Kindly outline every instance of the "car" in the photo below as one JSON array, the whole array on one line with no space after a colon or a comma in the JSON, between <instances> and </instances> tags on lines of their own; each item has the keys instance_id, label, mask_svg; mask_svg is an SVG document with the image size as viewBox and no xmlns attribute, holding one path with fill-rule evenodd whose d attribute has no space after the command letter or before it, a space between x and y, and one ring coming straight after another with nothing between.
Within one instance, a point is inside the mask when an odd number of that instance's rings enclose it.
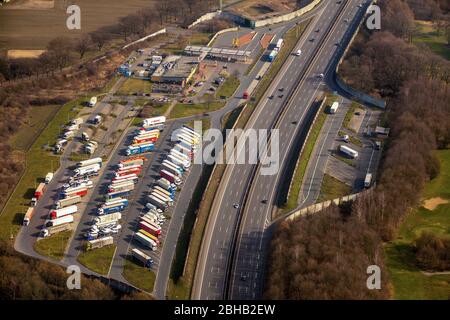
<instances>
[{"instance_id":1,"label":"car","mask_svg":"<svg viewBox=\"0 0 450 320\"><path fill-rule=\"evenodd\" d=\"M317 77L323 79L324 78L324 74L322 73L321 73L317 75Z\"/></svg>"},{"instance_id":2,"label":"car","mask_svg":"<svg viewBox=\"0 0 450 320\"><path fill-rule=\"evenodd\" d=\"M284 90L284 88L282 87L278 89L280 90L278 91L283 92Z\"/></svg>"},{"instance_id":3,"label":"car","mask_svg":"<svg viewBox=\"0 0 450 320\"><path fill-rule=\"evenodd\" d=\"M362 113L358 111L354 113L355 115L360 116L361 114Z\"/></svg>"},{"instance_id":4,"label":"car","mask_svg":"<svg viewBox=\"0 0 450 320\"><path fill-rule=\"evenodd\" d=\"M245 282L247 278L248 277L244 274L241 274L240 278L242 282L243 280Z\"/></svg>"},{"instance_id":5,"label":"car","mask_svg":"<svg viewBox=\"0 0 450 320\"><path fill-rule=\"evenodd\" d=\"M291 124L295 124L294 125L298 124L298 121L292 121Z\"/></svg>"},{"instance_id":6,"label":"car","mask_svg":"<svg viewBox=\"0 0 450 320\"><path fill-rule=\"evenodd\" d=\"M264 204L267 204L267 199L263 199L261 202Z\"/></svg>"},{"instance_id":7,"label":"car","mask_svg":"<svg viewBox=\"0 0 450 320\"><path fill-rule=\"evenodd\" d=\"M375 150L380 150L381 148L381 141L376 141L375 144Z\"/></svg>"},{"instance_id":8,"label":"car","mask_svg":"<svg viewBox=\"0 0 450 320\"><path fill-rule=\"evenodd\" d=\"M256 80L261 80L262 76L261 78L261 75L258 75L256 78Z\"/></svg>"},{"instance_id":9,"label":"car","mask_svg":"<svg viewBox=\"0 0 450 320\"><path fill-rule=\"evenodd\" d=\"M343 141L347 143L349 143L349 135L344 135L342 138Z\"/></svg>"},{"instance_id":10,"label":"car","mask_svg":"<svg viewBox=\"0 0 450 320\"><path fill-rule=\"evenodd\" d=\"M274 95L272 94L267 98L272 99L273 99Z\"/></svg>"},{"instance_id":11,"label":"car","mask_svg":"<svg viewBox=\"0 0 450 320\"><path fill-rule=\"evenodd\" d=\"M349 19L344 19L344 21L345 23L349 23Z\"/></svg>"},{"instance_id":12,"label":"car","mask_svg":"<svg viewBox=\"0 0 450 320\"><path fill-rule=\"evenodd\" d=\"M302 52L300 49L296 51L298 52L295 53L296 56L300 56Z\"/></svg>"},{"instance_id":13,"label":"car","mask_svg":"<svg viewBox=\"0 0 450 320\"><path fill-rule=\"evenodd\" d=\"M308 41L313 42L315 41L315 38L312 38Z\"/></svg>"},{"instance_id":14,"label":"car","mask_svg":"<svg viewBox=\"0 0 450 320\"><path fill-rule=\"evenodd\" d=\"M282 98L283 98L283 96L285 95L281 94L277 97Z\"/></svg>"},{"instance_id":15,"label":"car","mask_svg":"<svg viewBox=\"0 0 450 320\"><path fill-rule=\"evenodd\" d=\"M239 209L240 205L238 203L234 203L236 204L233 204L233 206L235 209Z\"/></svg>"},{"instance_id":16,"label":"car","mask_svg":"<svg viewBox=\"0 0 450 320\"><path fill-rule=\"evenodd\" d=\"M320 29L316 29L315 31L316 33L320 32Z\"/></svg>"},{"instance_id":17,"label":"car","mask_svg":"<svg viewBox=\"0 0 450 320\"><path fill-rule=\"evenodd\" d=\"M227 65L226 63L223 67L223 69L227 69Z\"/></svg>"}]
</instances>

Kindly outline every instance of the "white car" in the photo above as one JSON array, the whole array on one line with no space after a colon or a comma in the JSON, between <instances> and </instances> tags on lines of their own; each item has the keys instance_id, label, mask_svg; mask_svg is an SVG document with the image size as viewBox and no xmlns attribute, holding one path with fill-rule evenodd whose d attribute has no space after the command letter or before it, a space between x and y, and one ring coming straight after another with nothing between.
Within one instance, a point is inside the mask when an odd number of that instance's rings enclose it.
<instances>
[{"instance_id":1,"label":"white car","mask_svg":"<svg viewBox=\"0 0 450 320\"><path fill-rule=\"evenodd\" d=\"M295 53L296 56L300 56L302 52L300 49L296 51L298 52Z\"/></svg>"}]
</instances>

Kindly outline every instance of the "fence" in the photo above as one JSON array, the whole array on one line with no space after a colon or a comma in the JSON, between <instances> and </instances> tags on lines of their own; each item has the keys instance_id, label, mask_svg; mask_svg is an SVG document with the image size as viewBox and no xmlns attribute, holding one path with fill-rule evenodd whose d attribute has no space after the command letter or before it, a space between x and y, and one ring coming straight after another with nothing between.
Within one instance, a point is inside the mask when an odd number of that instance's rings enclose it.
<instances>
[{"instance_id":1,"label":"fence","mask_svg":"<svg viewBox=\"0 0 450 320\"><path fill-rule=\"evenodd\" d=\"M301 209L297 209L296 211L290 213L286 216L285 216L284 220L288 220L292 221L302 216L304 216L308 214L313 214L327 208L333 204L338 205L352 201L356 199L361 193L358 193L347 196L346 196L332 200L327 201L320 203L314 204L305 208Z\"/></svg>"}]
</instances>

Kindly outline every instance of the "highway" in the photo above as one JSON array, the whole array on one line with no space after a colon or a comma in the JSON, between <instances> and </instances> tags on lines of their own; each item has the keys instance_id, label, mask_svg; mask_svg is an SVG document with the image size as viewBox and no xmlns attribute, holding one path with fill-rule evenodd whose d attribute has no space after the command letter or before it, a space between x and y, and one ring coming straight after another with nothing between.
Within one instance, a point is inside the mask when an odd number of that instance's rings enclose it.
<instances>
[{"instance_id":1,"label":"highway","mask_svg":"<svg viewBox=\"0 0 450 320\"><path fill-rule=\"evenodd\" d=\"M256 172L255 181L251 181L255 170L255 165L228 165L220 186L219 196L215 199L208 223L196 273L192 298L197 299L251 299L260 298L263 290L265 239L265 228L270 222L271 216L281 170L274 176L263 176ZM316 76L321 73L326 73L328 65L349 26L344 20L352 21L358 10L363 11L357 5L363 1L350 0L339 3L334 1L328 2L319 12L295 50L301 48L302 56L288 58L281 71L275 79L248 124L247 128L266 129L273 128L282 111L286 108L277 126L280 130L280 165L283 165L296 136L308 114L309 108L322 89L323 82ZM283 98L279 98L277 89L282 88L288 93L294 93L288 102L289 94L285 94ZM239 231L235 248L234 245L235 231ZM325 40L326 30L330 30L330 36ZM274 99L266 99L270 94L274 94ZM242 206L236 209L232 206L237 203ZM247 196L247 192L250 182L252 187ZM314 58L313 64L306 63ZM231 273L231 281L227 281ZM322 39L326 41L321 45Z\"/></svg>"}]
</instances>

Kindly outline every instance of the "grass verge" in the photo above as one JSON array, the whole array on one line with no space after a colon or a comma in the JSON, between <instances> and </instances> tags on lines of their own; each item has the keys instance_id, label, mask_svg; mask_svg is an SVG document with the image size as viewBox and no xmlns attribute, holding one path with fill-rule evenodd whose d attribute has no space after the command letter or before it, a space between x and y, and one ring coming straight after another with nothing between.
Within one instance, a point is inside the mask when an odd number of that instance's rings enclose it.
<instances>
[{"instance_id":1,"label":"grass verge","mask_svg":"<svg viewBox=\"0 0 450 320\"><path fill-rule=\"evenodd\" d=\"M218 110L222 108L225 104L224 102L214 101L210 103L189 104L185 104L181 103L176 104L172 110L169 116L170 119L180 118L187 117Z\"/></svg>"},{"instance_id":2,"label":"grass verge","mask_svg":"<svg viewBox=\"0 0 450 320\"><path fill-rule=\"evenodd\" d=\"M240 82L238 78L232 75L231 74L224 82L221 86L216 93L216 97L220 98L223 97L228 98L232 96L239 86Z\"/></svg>"},{"instance_id":3,"label":"grass verge","mask_svg":"<svg viewBox=\"0 0 450 320\"><path fill-rule=\"evenodd\" d=\"M444 30L438 32L437 27L430 22L426 21L416 21L416 33L413 39L413 44L424 44L428 46L433 52L439 55L448 60L450 60L450 47L447 43L446 35Z\"/></svg>"},{"instance_id":4,"label":"grass verge","mask_svg":"<svg viewBox=\"0 0 450 320\"><path fill-rule=\"evenodd\" d=\"M319 113L311 129L310 133L301 153L299 158L297 164L291 183L289 194L287 198L286 204L282 208L281 213L286 213L294 209L298 206L298 199L306 170L308 164L315 145L321 130L325 122L327 116L322 106L322 108L318 111Z\"/></svg>"},{"instance_id":5,"label":"grass verge","mask_svg":"<svg viewBox=\"0 0 450 320\"><path fill-rule=\"evenodd\" d=\"M72 230L68 231L64 231L53 235L47 238L42 239L36 242L35 247L36 252L42 255L47 256L54 259L58 261L62 259L69 240L71 238L73 231Z\"/></svg>"},{"instance_id":6,"label":"grass verge","mask_svg":"<svg viewBox=\"0 0 450 320\"><path fill-rule=\"evenodd\" d=\"M317 200L317 203L323 202L329 200L337 199L350 194L352 189L351 187L342 182L335 178L327 174L325 174L322 181L321 190L320 194Z\"/></svg>"},{"instance_id":7,"label":"grass verge","mask_svg":"<svg viewBox=\"0 0 450 320\"><path fill-rule=\"evenodd\" d=\"M449 285L450 283L450 274L444 275L424 275L417 266L414 253L413 241L424 231L429 231L442 236L450 236L450 204L441 204L433 211L420 207L407 216L399 230L398 237L393 241L385 245L385 253L395 299L448 299L450 295ZM424 193L424 199L428 199L436 197L440 197L450 200L450 150L439 150L438 155L441 165L441 172L438 177L427 183Z\"/></svg>"},{"instance_id":8,"label":"grass verge","mask_svg":"<svg viewBox=\"0 0 450 320\"><path fill-rule=\"evenodd\" d=\"M22 223L23 217L33 195L35 187L45 176L49 172L54 172L59 166L59 160L60 156L55 155L48 151L46 147L55 143L62 126L77 115L84 99L80 98L66 104L60 108L54 117L48 124L26 153L26 167L22 177L18 183L8 202L5 206L0 216L0 237L3 239L8 239L12 236L16 235Z\"/></svg>"},{"instance_id":9,"label":"grass verge","mask_svg":"<svg viewBox=\"0 0 450 320\"><path fill-rule=\"evenodd\" d=\"M78 257L78 261L83 265L89 269L102 275L107 275L109 271L115 251L116 251L116 245L109 245L109 246L82 252Z\"/></svg>"},{"instance_id":10,"label":"grass verge","mask_svg":"<svg viewBox=\"0 0 450 320\"><path fill-rule=\"evenodd\" d=\"M131 95L134 93L151 93L152 91L152 85L150 81L141 79L127 78L121 86L116 93L116 95Z\"/></svg>"},{"instance_id":11,"label":"grass verge","mask_svg":"<svg viewBox=\"0 0 450 320\"><path fill-rule=\"evenodd\" d=\"M152 292L153 290L154 284L156 277L155 273L151 270L142 266L137 264L131 257L126 257L123 272L123 276L132 284L137 287L148 292Z\"/></svg>"}]
</instances>

